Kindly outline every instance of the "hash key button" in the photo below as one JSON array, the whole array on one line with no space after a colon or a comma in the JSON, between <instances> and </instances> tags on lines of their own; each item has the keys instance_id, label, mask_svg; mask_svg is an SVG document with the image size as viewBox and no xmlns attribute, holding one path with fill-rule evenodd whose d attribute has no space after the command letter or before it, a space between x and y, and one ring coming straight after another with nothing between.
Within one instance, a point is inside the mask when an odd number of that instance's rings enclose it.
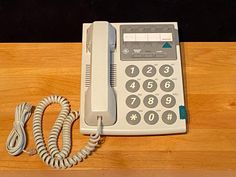
<instances>
[{"instance_id":1,"label":"hash key button","mask_svg":"<svg viewBox=\"0 0 236 177\"><path fill-rule=\"evenodd\" d=\"M168 110L169 111L165 111L162 115L162 118L163 122L169 125L174 124L175 123L177 119L177 114L176 116L175 112Z\"/></svg>"}]
</instances>

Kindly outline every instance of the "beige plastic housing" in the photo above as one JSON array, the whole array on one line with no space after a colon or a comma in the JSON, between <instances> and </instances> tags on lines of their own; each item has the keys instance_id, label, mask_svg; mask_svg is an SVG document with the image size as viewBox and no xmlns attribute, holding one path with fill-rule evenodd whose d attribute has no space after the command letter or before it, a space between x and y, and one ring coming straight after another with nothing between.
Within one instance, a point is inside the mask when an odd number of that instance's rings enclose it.
<instances>
[{"instance_id":1,"label":"beige plastic housing","mask_svg":"<svg viewBox=\"0 0 236 177\"><path fill-rule=\"evenodd\" d=\"M81 84L80 109L80 129L81 133L86 134L95 133L97 129L97 117L102 117L102 134L107 135L150 135L167 134L182 133L186 132L186 119L180 119L179 106L185 106L184 99L182 72L180 49L177 32L178 32L178 27L176 22L158 22L136 23L119 23L96 22L92 23L84 23L83 26ZM147 58L138 58L135 60L122 60L121 57L125 51L121 51L121 45L125 45L126 36L121 34L121 26L126 25L135 27L140 26L148 27L153 25L160 26L171 25L174 29L173 36L166 41L175 43L173 47L175 54L175 59L164 58L155 60ZM159 68L164 65L170 65L174 71L173 75L169 78L176 84L173 92L167 92L175 97L176 103L174 107L168 109L161 104L161 99L166 93L160 89L160 83L166 78L159 73ZM149 94L153 94L158 98L158 103L156 107L151 109L146 107L143 103L144 97ZM153 125L147 124L144 119L145 113L151 110L154 111L159 115L159 119L157 123ZM177 116L177 121L173 124L166 124L162 119L162 115L167 110L172 110ZM145 91L142 84L148 79L154 79L158 86L157 90L151 93ZM126 102L127 97L132 94L140 97L140 104L137 108L131 109ZM127 116L130 111L136 111L140 114L141 118L140 122L135 125L131 125L127 120ZM130 79L134 79L140 83L140 89L136 92L132 93L127 90L126 84ZM157 72L155 76L148 78L142 73L142 69L147 65L155 66ZM139 73L137 77L131 78L126 74L126 68L131 65L136 65L139 69ZM164 41L155 41L160 44ZM149 45L148 42L143 45ZM142 41L138 43L142 44Z\"/></svg>"}]
</instances>

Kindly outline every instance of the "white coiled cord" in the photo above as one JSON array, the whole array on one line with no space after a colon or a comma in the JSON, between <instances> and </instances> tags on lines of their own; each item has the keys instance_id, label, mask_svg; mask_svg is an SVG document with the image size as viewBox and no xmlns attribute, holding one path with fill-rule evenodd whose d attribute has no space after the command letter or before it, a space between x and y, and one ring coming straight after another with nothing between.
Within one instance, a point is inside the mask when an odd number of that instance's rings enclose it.
<instances>
[{"instance_id":1,"label":"white coiled cord","mask_svg":"<svg viewBox=\"0 0 236 177\"><path fill-rule=\"evenodd\" d=\"M69 103L66 98L59 96L48 96L41 101L35 110L33 122L33 133L37 151L41 159L48 165L54 168L67 168L71 167L84 159L94 151L100 139L101 130L102 126L102 122L101 118L98 118L97 130L96 134L91 134L87 145L74 155L70 157L68 157L71 150L71 127L73 123L79 116L79 112L70 112L70 107ZM48 143L48 151L44 139L42 129L42 120L43 114L46 108L53 103L59 103L61 106L61 110L57 119L53 126L49 136ZM62 129L62 140L63 144L61 150L58 149L57 142L59 134Z\"/></svg>"}]
</instances>

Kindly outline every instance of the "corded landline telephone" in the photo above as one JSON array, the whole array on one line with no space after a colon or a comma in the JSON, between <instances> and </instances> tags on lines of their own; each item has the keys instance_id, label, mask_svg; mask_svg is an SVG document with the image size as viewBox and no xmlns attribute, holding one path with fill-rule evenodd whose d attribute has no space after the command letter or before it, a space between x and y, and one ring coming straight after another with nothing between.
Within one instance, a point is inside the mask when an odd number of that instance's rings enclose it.
<instances>
[{"instance_id":1,"label":"corded landline telephone","mask_svg":"<svg viewBox=\"0 0 236 177\"><path fill-rule=\"evenodd\" d=\"M79 116L79 112L75 111L70 112L69 102L64 98L60 96L51 96L47 97L41 101L35 110L33 122L33 131L37 152L45 163L54 168L66 168L70 167L86 158L96 147L99 141L101 135L152 135L178 133L182 133L186 132L186 111L184 103L180 48L178 38L178 30L176 22L151 23L111 23L99 21L96 22L83 24L83 34L81 92L80 125L81 134L91 134L88 144L76 154L71 157L68 157L71 147L71 125ZM31 114L31 105L24 103L16 107L16 116L13 129L7 140L7 149L10 154L17 155L23 151L25 146L26 138L24 130L24 125ZM47 106L53 103L58 103L63 107L50 133L48 143L48 151L45 144L42 131L42 121L43 113ZM63 134L63 145L60 151L57 144L58 136L61 130Z\"/></svg>"}]
</instances>

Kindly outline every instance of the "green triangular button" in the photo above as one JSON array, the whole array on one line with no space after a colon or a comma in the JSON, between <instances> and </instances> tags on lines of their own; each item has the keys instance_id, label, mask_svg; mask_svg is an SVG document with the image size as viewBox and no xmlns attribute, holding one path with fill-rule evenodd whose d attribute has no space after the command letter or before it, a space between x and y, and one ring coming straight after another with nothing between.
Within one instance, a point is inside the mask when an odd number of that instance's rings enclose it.
<instances>
[{"instance_id":1,"label":"green triangular button","mask_svg":"<svg viewBox=\"0 0 236 177\"><path fill-rule=\"evenodd\" d=\"M162 47L163 48L171 48L173 47L169 44L171 43L165 42Z\"/></svg>"}]
</instances>

